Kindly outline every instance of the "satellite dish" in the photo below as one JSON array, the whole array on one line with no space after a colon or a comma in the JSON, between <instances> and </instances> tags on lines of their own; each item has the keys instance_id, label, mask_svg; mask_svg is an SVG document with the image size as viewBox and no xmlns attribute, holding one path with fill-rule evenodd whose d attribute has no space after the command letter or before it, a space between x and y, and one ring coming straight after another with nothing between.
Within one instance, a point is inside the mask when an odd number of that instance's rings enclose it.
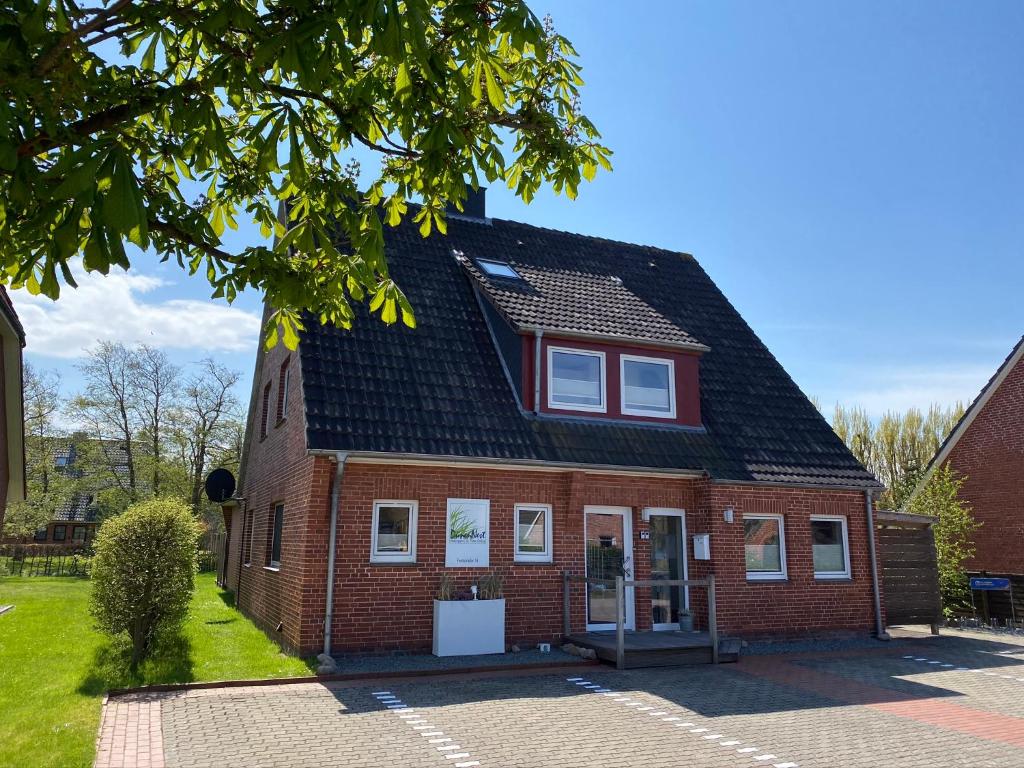
<instances>
[{"instance_id":1,"label":"satellite dish","mask_svg":"<svg viewBox=\"0 0 1024 768\"><path fill-rule=\"evenodd\" d=\"M213 502L218 503L222 503L231 498L235 491L236 483L234 476L229 470L223 468L219 468L212 471L207 477L205 483L205 489L207 497Z\"/></svg>"}]
</instances>

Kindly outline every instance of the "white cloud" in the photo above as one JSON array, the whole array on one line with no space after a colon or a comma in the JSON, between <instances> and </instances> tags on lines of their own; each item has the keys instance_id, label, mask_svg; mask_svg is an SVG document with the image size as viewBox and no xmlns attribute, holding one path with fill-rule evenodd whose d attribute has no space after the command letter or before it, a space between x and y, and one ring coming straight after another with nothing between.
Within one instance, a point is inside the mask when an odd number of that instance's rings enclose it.
<instances>
[{"instance_id":1,"label":"white cloud","mask_svg":"<svg viewBox=\"0 0 1024 768\"><path fill-rule=\"evenodd\" d=\"M822 395L821 402L826 414L830 414L833 403L838 402L848 407L857 406L864 408L871 417L879 417L887 411L901 412L913 407L925 410L934 402L948 407L959 401L967 407L994 372L996 368L982 365L936 366L930 367L884 368L867 368L861 370L869 378L849 383L844 387Z\"/></svg>"},{"instance_id":2,"label":"white cloud","mask_svg":"<svg viewBox=\"0 0 1024 768\"><path fill-rule=\"evenodd\" d=\"M203 351L252 351L258 339L260 320L255 313L213 302L179 299L145 301L145 295L168 283L156 277L116 270L105 276L74 269L78 289L62 287L60 299L55 303L42 296L31 296L26 290L18 291L14 299L17 311L26 329L27 349L31 354L69 359L81 357L100 339L118 341L128 344L143 343L164 349L191 349Z\"/></svg>"}]
</instances>

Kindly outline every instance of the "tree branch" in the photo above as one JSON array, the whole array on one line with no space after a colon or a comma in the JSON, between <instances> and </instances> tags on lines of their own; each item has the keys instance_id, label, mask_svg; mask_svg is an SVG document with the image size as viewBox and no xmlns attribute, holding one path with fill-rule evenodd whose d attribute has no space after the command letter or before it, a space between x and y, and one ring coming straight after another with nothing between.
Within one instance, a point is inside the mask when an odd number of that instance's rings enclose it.
<instances>
[{"instance_id":1,"label":"tree branch","mask_svg":"<svg viewBox=\"0 0 1024 768\"><path fill-rule=\"evenodd\" d=\"M208 256L236 265L242 264L242 258L196 239L191 235L173 224L151 217L147 221L149 229L160 233L184 245L198 249Z\"/></svg>"},{"instance_id":2,"label":"tree branch","mask_svg":"<svg viewBox=\"0 0 1024 768\"><path fill-rule=\"evenodd\" d=\"M112 127L148 111L159 102L166 91L142 95L135 102L118 105L102 111L67 126L67 138L55 138L44 132L22 143L17 150L18 157L32 156L69 143L76 137L85 137Z\"/></svg>"},{"instance_id":3,"label":"tree branch","mask_svg":"<svg viewBox=\"0 0 1024 768\"><path fill-rule=\"evenodd\" d=\"M34 68L34 74L41 77L54 67L65 50L75 41L117 20L115 15L131 4L132 0L117 0L108 8L97 11L89 21L74 28L62 36L55 45L40 57Z\"/></svg>"}]
</instances>

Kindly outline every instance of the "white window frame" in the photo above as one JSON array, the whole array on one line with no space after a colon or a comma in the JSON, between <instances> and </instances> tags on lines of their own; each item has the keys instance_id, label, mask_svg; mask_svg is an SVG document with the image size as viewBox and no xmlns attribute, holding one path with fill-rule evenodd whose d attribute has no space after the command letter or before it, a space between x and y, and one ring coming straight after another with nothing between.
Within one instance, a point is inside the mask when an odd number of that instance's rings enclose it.
<instances>
[{"instance_id":1,"label":"white window frame","mask_svg":"<svg viewBox=\"0 0 1024 768\"><path fill-rule=\"evenodd\" d=\"M844 563L845 569L841 571L817 571L813 561L813 535L811 540L812 550L812 568L815 568L814 573L815 579L829 580L834 579L850 579L852 575L850 556L848 528L848 520L846 516L838 515L813 515L809 518L811 523L817 521L840 522L842 531L842 539L844 551Z\"/></svg>"},{"instance_id":2,"label":"white window frame","mask_svg":"<svg viewBox=\"0 0 1024 768\"><path fill-rule=\"evenodd\" d=\"M285 508L284 502L275 502L272 507L271 514L269 520L270 529L269 544L267 555L268 564L266 570L279 570L281 565L281 560L273 560L273 552L275 543L277 527L277 512L280 508L282 519L281 538L276 542L280 549L283 545L283 531Z\"/></svg>"},{"instance_id":3,"label":"white window frame","mask_svg":"<svg viewBox=\"0 0 1024 768\"><path fill-rule=\"evenodd\" d=\"M289 360L284 368L284 375L282 378L282 399L280 420L285 420L287 416L288 403L290 394L290 383L291 361Z\"/></svg>"},{"instance_id":4,"label":"white window frame","mask_svg":"<svg viewBox=\"0 0 1024 768\"><path fill-rule=\"evenodd\" d=\"M606 356L604 352L570 347L548 346L547 351L547 407L551 409L599 413L607 413L607 373ZM597 406L559 403L553 400L553 361L555 353L561 353L595 357L599 358L601 404Z\"/></svg>"},{"instance_id":5,"label":"white window frame","mask_svg":"<svg viewBox=\"0 0 1024 768\"><path fill-rule=\"evenodd\" d=\"M553 521L552 505L548 504L528 503L519 503L514 506L514 561L526 563L553 563L553 535L552 531ZM519 548L520 543L519 534L519 514L521 510L544 511L545 531L544 552L540 553L532 552L521 552Z\"/></svg>"},{"instance_id":6,"label":"white window frame","mask_svg":"<svg viewBox=\"0 0 1024 768\"><path fill-rule=\"evenodd\" d=\"M777 520L779 529L780 563L781 570L773 572L746 571L746 580L751 581L784 581L788 579L785 534L785 522L784 515L765 513L745 513L742 518L744 522L748 520ZM744 560L745 558L745 524L744 526Z\"/></svg>"},{"instance_id":7,"label":"white window frame","mask_svg":"<svg viewBox=\"0 0 1024 768\"><path fill-rule=\"evenodd\" d=\"M246 543L246 553L244 557L243 565L247 567L251 567L252 560L254 533L254 513L251 511L247 511L245 521L244 519L243 537L248 536Z\"/></svg>"},{"instance_id":8,"label":"white window frame","mask_svg":"<svg viewBox=\"0 0 1024 768\"><path fill-rule=\"evenodd\" d=\"M654 357L626 354L620 354L620 406L622 415L640 416L654 418L675 419L677 410L676 406L675 361L670 358ZM626 362L636 362L662 365L668 368L669 374L668 381L670 410L666 412L627 408L626 399L625 370Z\"/></svg>"},{"instance_id":9,"label":"white window frame","mask_svg":"<svg viewBox=\"0 0 1024 768\"><path fill-rule=\"evenodd\" d=\"M418 502L414 500L375 500L373 504L370 558L370 563L416 563L416 553L418 510ZM377 552L377 544L380 508L386 506L408 507L410 511L409 534L409 551L404 553L384 552Z\"/></svg>"}]
</instances>

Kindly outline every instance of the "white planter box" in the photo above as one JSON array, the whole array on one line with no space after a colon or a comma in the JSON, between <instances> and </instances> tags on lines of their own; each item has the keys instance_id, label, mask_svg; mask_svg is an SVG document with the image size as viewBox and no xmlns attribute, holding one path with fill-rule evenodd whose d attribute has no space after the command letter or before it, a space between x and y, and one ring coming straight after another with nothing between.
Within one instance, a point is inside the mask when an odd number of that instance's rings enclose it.
<instances>
[{"instance_id":1,"label":"white planter box","mask_svg":"<svg viewBox=\"0 0 1024 768\"><path fill-rule=\"evenodd\" d=\"M434 601L433 642L433 655L440 656L496 654L505 653L505 599L492 600Z\"/></svg>"}]
</instances>

